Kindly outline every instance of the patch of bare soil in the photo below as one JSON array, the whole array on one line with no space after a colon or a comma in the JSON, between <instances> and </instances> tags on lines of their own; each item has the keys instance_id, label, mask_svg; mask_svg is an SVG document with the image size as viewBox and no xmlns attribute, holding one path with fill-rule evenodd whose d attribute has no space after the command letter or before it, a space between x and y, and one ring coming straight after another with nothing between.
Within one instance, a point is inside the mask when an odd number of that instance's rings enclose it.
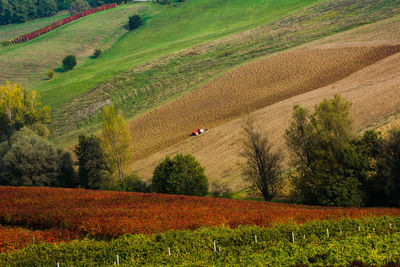
<instances>
[{"instance_id":1,"label":"patch of bare soil","mask_svg":"<svg viewBox=\"0 0 400 267\"><path fill-rule=\"evenodd\" d=\"M356 130L361 130L390 114L400 110L400 53L394 54L400 48L396 46L381 46L379 47L322 49L289 52L271 57L246 65L226 74L206 85L131 122L135 145L135 149L142 158L131 165L132 169L137 171L142 178L149 179L155 166L167 155L173 155L177 153L192 153L205 168L210 181L219 180L228 182L233 190L243 189L243 181L240 177L240 170L238 166L241 137L241 118L232 120L246 110L254 111L264 132L268 135L275 148L286 152L283 136L290 120L293 107L296 103L309 109L325 98L329 98L338 93L353 103L351 111L353 116ZM204 134L196 137L186 138L191 129L200 124L210 128L229 120L232 121L211 129ZM142 156L158 149L161 151L146 157ZM178 143L162 150L160 149L173 143Z\"/></svg>"}]
</instances>

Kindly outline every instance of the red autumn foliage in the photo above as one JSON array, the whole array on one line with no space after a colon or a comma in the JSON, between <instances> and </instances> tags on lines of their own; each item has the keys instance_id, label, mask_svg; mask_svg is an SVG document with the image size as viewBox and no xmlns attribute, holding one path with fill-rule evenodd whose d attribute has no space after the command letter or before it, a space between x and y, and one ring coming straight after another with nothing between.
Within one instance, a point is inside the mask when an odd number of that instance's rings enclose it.
<instances>
[{"instance_id":1,"label":"red autumn foliage","mask_svg":"<svg viewBox=\"0 0 400 267\"><path fill-rule=\"evenodd\" d=\"M105 5L101 6L88 10L84 11L68 17L62 20L53 23L47 26L35 31L15 38L6 42L10 44L20 43L28 41L33 39L41 35L61 26L78 19L97 12L116 7L118 5L115 3Z\"/></svg>"},{"instance_id":2,"label":"red autumn foliage","mask_svg":"<svg viewBox=\"0 0 400 267\"><path fill-rule=\"evenodd\" d=\"M78 238L78 236L72 232L68 230L58 230L54 229L50 230L36 230L34 231L23 228L17 227L4 227L0 225L0 253L11 251L22 248L29 244L34 243L42 242L51 243L57 243L63 241L67 241L72 240Z\"/></svg>"},{"instance_id":3,"label":"red autumn foliage","mask_svg":"<svg viewBox=\"0 0 400 267\"><path fill-rule=\"evenodd\" d=\"M0 249L18 248L29 242L34 235L36 240L46 242L57 242L85 236L110 237L117 237L126 233L135 233L148 234L180 229L194 229L204 226L214 226L223 225L234 227L241 225L252 225L265 226L288 222L303 223L312 220L355 218L386 215L391 216L400 216L400 209L392 208L333 208L325 207L248 201L169 195L85 190L81 189L44 188L24 187L0 187L0 224L4 226L17 226L43 231L21 232L17 228L6 234L0 229Z\"/></svg>"}]
</instances>

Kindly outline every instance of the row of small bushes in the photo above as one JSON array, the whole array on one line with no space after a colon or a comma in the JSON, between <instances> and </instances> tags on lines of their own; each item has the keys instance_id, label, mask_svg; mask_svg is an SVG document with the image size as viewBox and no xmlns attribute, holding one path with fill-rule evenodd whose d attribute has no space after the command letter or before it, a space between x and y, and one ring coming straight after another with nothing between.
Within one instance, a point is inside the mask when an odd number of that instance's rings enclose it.
<instances>
[{"instance_id":1,"label":"row of small bushes","mask_svg":"<svg viewBox=\"0 0 400 267\"><path fill-rule=\"evenodd\" d=\"M143 265L191 265L206 266L213 265L248 266L252 265L275 266L290 266L302 264L313 265L334 265L347 266L357 261L361 261L367 264L381 265L400 261L400 218L381 217L383 218L368 218L360 220L316 221L301 225L281 225L270 228L261 228L253 226L244 226L234 229L224 227L204 228L194 231L171 231L150 236L140 235L128 235L109 241L104 240L98 241L88 239L55 245L51 244L33 244L20 251L4 254L0 254L0 261L6 266L55 266L59 262L61 266L109 266L118 260L122 266Z\"/></svg>"},{"instance_id":2,"label":"row of small bushes","mask_svg":"<svg viewBox=\"0 0 400 267\"><path fill-rule=\"evenodd\" d=\"M33 32L14 38L10 40L0 42L2 46L5 46L13 44L25 42L33 39L39 36L57 28L61 26L91 14L108 9L116 7L116 6L115 2L111 4L105 5L88 10L78 13L58 21L51 24Z\"/></svg>"}]
</instances>

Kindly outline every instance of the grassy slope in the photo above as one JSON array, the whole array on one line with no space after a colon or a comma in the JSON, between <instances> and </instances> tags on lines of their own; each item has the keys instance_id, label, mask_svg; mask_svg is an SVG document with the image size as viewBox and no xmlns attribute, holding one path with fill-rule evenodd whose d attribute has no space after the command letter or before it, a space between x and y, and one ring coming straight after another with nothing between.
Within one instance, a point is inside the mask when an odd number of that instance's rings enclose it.
<instances>
[{"instance_id":1,"label":"grassy slope","mask_svg":"<svg viewBox=\"0 0 400 267\"><path fill-rule=\"evenodd\" d=\"M70 72L39 88L39 92L43 95L45 103L53 107L57 106L77 95L84 92L111 77L134 66L148 61L180 50L202 42L214 39L270 22L289 13L321 0L263 0L251 1L236 0L232 1L218 0L211 1L207 0L190 0L177 7L172 7L149 4L149 9L142 13L146 20L144 25L134 32L127 35L116 44L100 58L95 61L86 62Z\"/></svg>"},{"instance_id":2,"label":"grassy slope","mask_svg":"<svg viewBox=\"0 0 400 267\"><path fill-rule=\"evenodd\" d=\"M19 82L29 87L33 87L34 85L46 83L44 79L48 70L60 67L63 57L69 54L73 54L77 56L78 62L82 62L89 59L96 47L104 49L108 48L119 38L128 31L126 27L128 17L133 13L146 9L147 5L138 4L136 5L127 5L90 15L56 29L31 41L24 43L0 48L0 82L4 82L4 80L10 80L14 82ZM54 90L55 95L60 93Z\"/></svg>"},{"instance_id":3,"label":"grassy slope","mask_svg":"<svg viewBox=\"0 0 400 267\"><path fill-rule=\"evenodd\" d=\"M69 12L63 11L51 17L49 17L37 19L23 23L19 23L7 25L0 25L0 40L8 40L19 36L25 34L32 32L64 18L69 16Z\"/></svg>"},{"instance_id":4,"label":"grassy slope","mask_svg":"<svg viewBox=\"0 0 400 267\"><path fill-rule=\"evenodd\" d=\"M189 49L151 63L136 67L110 79L96 88L54 109L54 129L56 134L66 134L62 140L72 141L77 132L72 132L77 126L86 131L85 127L96 125L100 117L96 115L85 121L85 116L93 114L107 99L112 101L118 108L122 108L127 116L132 117L162 104L196 87L228 69L260 57L295 46L363 24L380 20L398 14L400 7L400 2L381 3L371 0L355 3L349 0L324 2L320 4L252 30L215 41L194 46Z\"/></svg>"}]
</instances>

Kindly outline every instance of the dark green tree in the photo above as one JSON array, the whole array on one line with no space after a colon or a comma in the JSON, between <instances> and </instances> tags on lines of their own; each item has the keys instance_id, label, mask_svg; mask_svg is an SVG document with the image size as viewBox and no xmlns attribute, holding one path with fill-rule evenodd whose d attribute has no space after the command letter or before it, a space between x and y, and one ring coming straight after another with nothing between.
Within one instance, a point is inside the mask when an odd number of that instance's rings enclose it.
<instances>
[{"instance_id":1,"label":"dark green tree","mask_svg":"<svg viewBox=\"0 0 400 267\"><path fill-rule=\"evenodd\" d=\"M97 58L101 56L102 52L103 52L102 49L96 48L98 49L95 49L93 56L93 58Z\"/></svg>"},{"instance_id":2,"label":"dark green tree","mask_svg":"<svg viewBox=\"0 0 400 267\"><path fill-rule=\"evenodd\" d=\"M47 17L56 14L57 10L57 4L55 0L38 0L37 3L37 13L36 11L37 17Z\"/></svg>"},{"instance_id":3,"label":"dark green tree","mask_svg":"<svg viewBox=\"0 0 400 267\"><path fill-rule=\"evenodd\" d=\"M293 156L291 164L294 170L293 178L297 189L305 203L332 206L360 206L364 204L363 182L367 179L370 164L360 152L355 142L356 137L352 130L352 120L349 113L351 103L336 95L332 100L323 100L319 105L315 106L315 111L309 115L308 111L298 106L294 107L291 124L286 132L286 142Z\"/></svg>"},{"instance_id":4,"label":"dark green tree","mask_svg":"<svg viewBox=\"0 0 400 267\"><path fill-rule=\"evenodd\" d=\"M79 185L85 188L92 189L100 189L104 184L110 182L111 170L107 163L106 155L105 155L101 146L100 139L93 135L90 136L80 135L78 144L75 148L75 153L77 157L79 169L78 168Z\"/></svg>"},{"instance_id":5,"label":"dark green tree","mask_svg":"<svg viewBox=\"0 0 400 267\"><path fill-rule=\"evenodd\" d=\"M83 0L75 0L71 2L69 10L70 14L73 15L90 9L91 8L87 1Z\"/></svg>"},{"instance_id":6,"label":"dark green tree","mask_svg":"<svg viewBox=\"0 0 400 267\"><path fill-rule=\"evenodd\" d=\"M395 206L400 207L400 134L400 130L392 130L389 134L388 138L382 140L376 164L377 171L370 185L370 205Z\"/></svg>"},{"instance_id":7,"label":"dark green tree","mask_svg":"<svg viewBox=\"0 0 400 267\"><path fill-rule=\"evenodd\" d=\"M142 19L140 15L134 14L136 15L134 15L130 17L129 18L129 24L130 30L136 29L137 28L142 25Z\"/></svg>"},{"instance_id":8,"label":"dark green tree","mask_svg":"<svg viewBox=\"0 0 400 267\"><path fill-rule=\"evenodd\" d=\"M0 160L0 181L1 185L21 186L54 186L58 177L65 175L64 170L72 168L72 162L68 167L68 163L61 164L61 159L65 153L57 149L53 144L37 135L29 129L25 127L13 135L9 142L5 142L1 145Z\"/></svg>"},{"instance_id":9,"label":"dark green tree","mask_svg":"<svg viewBox=\"0 0 400 267\"><path fill-rule=\"evenodd\" d=\"M69 71L73 69L77 63L76 61L76 57L73 55L70 55L66 56L63 60L63 65L64 71Z\"/></svg>"},{"instance_id":10,"label":"dark green tree","mask_svg":"<svg viewBox=\"0 0 400 267\"><path fill-rule=\"evenodd\" d=\"M78 186L79 184L78 177L73 166L74 166L74 162L72 158L71 153L62 151L63 150L58 150L59 156L59 162L60 174L57 178L55 184L56 187L69 188L74 188Z\"/></svg>"},{"instance_id":11,"label":"dark green tree","mask_svg":"<svg viewBox=\"0 0 400 267\"><path fill-rule=\"evenodd\" d=\"M178 154L172 159L166 157L155 169L151 183L151 187L156 193L175 194L198 196L204 196L208 194L208 180L204 173L204 169L196 159L191 155L184 155Z\"/></svg>"}]
</instances>

